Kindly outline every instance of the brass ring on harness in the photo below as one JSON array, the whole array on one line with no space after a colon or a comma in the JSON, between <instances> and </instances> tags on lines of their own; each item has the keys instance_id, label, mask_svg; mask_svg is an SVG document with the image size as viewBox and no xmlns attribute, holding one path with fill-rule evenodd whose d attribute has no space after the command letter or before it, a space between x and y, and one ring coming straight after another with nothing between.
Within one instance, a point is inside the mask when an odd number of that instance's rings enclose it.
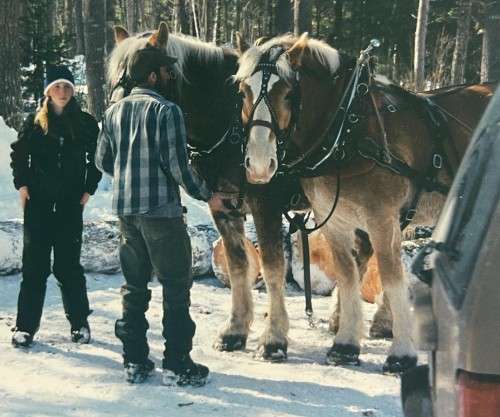
<instances>
[{"instance_id":1,"label":"brass ring on harness","mask_svg":"<svg viewBox=\"0 0 500 417\"><path fill-rule=\"evenodd\" d=\"M359 122L359 118L355 113L351 113L348 115L348 119L349 123L354 124L358 123Z\"/></svg>"},{"instance_id":2,"label":"brass ring on harness","mask_svg":"<svg viewBox=\"0 0 500 417\"><path fill-rule=\"evenodd\" d=\"M368 93L369 89L368 85L365 83L359 83L356 88L357 93L362 96L366 95Z\"/></svg>"}]
</instances>

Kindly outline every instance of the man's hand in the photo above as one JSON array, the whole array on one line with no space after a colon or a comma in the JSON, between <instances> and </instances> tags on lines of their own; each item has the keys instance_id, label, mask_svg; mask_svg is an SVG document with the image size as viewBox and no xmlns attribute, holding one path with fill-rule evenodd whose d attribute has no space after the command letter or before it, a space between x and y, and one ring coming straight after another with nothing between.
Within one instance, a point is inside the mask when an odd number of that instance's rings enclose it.
<instances>
[{"instance_id":1,"label":"man's hand","mask_svg":"<svg viewBox=\"0 0 500 417\"><path fill-rule=\"evenodd\" d=\"M90 194L86 192L82 195L80 202L81 205L84 206L85 206L88 201L90 197Z\"/></svg>"},{"instance_id":2,"label":"man's hand","mask_svg":"<svg viewBox=\"0 0 500 417\"><path fill-rule=\"evenodd\" d=\"M224 212L229 210L225 207L225 206L222 198L219 193L213 193L211 198L207 202L211 210L215 212Z\"/></svg>"},{"instance_id":3,"label":"man's hand","mask_svg":"<svg viewBox=\"0 0 500 417\"><path fill-rule=\"evenodd\" d=\"M24 209L26 205L26 201L30 199L30 196L29 191L27 186L23 186L19 188L19 193L20 197L21 207Z\"/></svg>"}]
</instances>

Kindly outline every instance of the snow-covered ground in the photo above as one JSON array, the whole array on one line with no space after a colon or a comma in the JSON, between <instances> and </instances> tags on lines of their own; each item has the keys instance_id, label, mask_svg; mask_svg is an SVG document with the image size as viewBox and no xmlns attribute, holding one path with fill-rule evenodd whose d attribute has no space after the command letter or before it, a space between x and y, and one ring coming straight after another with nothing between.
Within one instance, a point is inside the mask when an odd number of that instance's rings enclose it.
<instances>
[{"instance_id":1,"label":"snow-covered ground","mask_svg":"<svg viewBox=\"0 0 500 417\"><path fill-rule=\"evenodd\" d=\"M192 293L192 314L198 326L194 342L193 357L211 368L211 382L201 389L183 389L162 386L159 371L143 385L129 385L123 380L120 343L114 336L114 322L121 312L119 289L123 278L119 276L88 275L89 298L94 312L90 317L94 341L89 345L75 345L70 341L68 324L64 316L59 292L54 279L50 279L41 327L31 350L15 349L10 346L11 328L14 324L19 280L17 276L0 277L0 417L109 416L204 416L208 417L279 416L335 417L360 416L394 417L402 415L399 399L399 381L398 377L382 375L381 370L389 342L382 340L364 340L360 367L335 367L324 365L325 354L332 341L327 322L330 308L330 297L315 297L313 301L317 323L317 328L309 328L303 314L304 304L302 293L289 287L286 302L290 317L290 335L289 358L286 363L270 364L253 359L253 352L262 329L267 294L254 291L256 304L255 318L246 351L224 354L211 348L218 330L227 317L231 293L212 278L196 281ZM148 333L152 358L159 367L162 355L161 320L161 287L155 282L148 318L151 327ZM366 316L371 317L373 306L365 303Z\"/></svg>"}]
</instances>

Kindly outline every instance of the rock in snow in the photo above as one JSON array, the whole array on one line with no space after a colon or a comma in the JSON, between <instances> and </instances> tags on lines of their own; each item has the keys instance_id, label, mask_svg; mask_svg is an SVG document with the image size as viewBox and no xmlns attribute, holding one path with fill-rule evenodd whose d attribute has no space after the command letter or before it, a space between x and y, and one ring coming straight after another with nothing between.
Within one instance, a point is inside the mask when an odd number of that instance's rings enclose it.
<instances>
[{"instance_id":1,"label":"rock in snow","mask_svg":"<svg viewBox=\"0 0 500 417\"><path fill-rule=\"evenodd\" d=\"M84 227L82 247L81 262L86 272L96 272L108 274L120 272L120 267L118 251L119 241L119 230L117 221L91 221L85 223ZM22 255L22 221L0 221L0 275L6 275L20 272ZM211 225L200 225L188 226L188 232L191 238L193 255L192 268L194 277L211 273L211 259L212 245L219 235Z\"/></svg>"}]
</instances>

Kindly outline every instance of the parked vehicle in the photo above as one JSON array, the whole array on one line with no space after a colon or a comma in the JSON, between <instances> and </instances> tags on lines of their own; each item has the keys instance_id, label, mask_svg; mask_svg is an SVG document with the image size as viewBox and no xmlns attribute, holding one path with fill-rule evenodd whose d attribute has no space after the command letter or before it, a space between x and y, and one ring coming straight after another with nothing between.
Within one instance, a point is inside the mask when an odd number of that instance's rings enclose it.
<instances>
[{"instance_id":1,"label":"parked vehicle","mask_svg":"<svg viewBox=\"0 0 500 417\"><path fill-rule=\"evenodd\" d=\"M495 95L475 133L474 137L460 167L432 237L432 241L417 257L412 268L422 281L417 291L414 303L418 344L420 349L428 351L428 364L409 371L402 378L402 400L405 417L500 417L500 89Z\"/></svg>"}]
</instances>

